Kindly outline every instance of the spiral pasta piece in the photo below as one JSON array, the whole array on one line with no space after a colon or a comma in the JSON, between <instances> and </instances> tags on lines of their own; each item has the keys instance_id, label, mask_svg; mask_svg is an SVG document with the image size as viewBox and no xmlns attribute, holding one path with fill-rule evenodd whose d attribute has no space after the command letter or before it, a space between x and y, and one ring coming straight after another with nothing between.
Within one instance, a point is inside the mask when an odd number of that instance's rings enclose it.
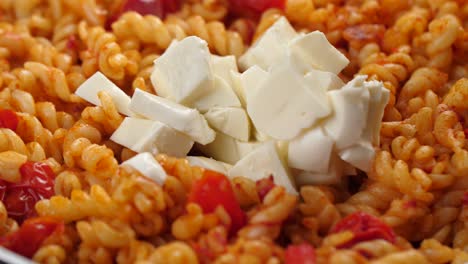
<instances>
[{"instance_id":1,"label":"spiral pasta piece","mask_svg":"<svg viewBox=\"0 0 468 264\"><path fill-rule=\"evenodd\" d=\"M118 205L111 198L103 188L97 185L91 186L89 194L82 190L73 190L69 199L62 196L55 196L50 199L37 202L35 208L39 215L50 216L55 216L61 218L66 222L70 222L84 219L87 217L115 217L119 212Z\"/></svg>"}]
</instances>

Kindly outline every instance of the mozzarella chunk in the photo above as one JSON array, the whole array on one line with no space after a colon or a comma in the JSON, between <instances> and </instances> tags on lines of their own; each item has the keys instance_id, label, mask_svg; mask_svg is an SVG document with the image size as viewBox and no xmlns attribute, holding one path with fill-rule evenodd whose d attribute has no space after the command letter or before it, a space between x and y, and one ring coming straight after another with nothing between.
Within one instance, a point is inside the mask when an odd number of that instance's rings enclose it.
<instances>
[{"instance_id":1,"label":"mozzarella chunk","mask_svg":"<svg viewBox=\"0 0 468 264\"><path fill-rule=\"evenodd\" d=\"M138 171L145 176L151 179L159 185L164 185L167 175L165 171L160 164L159 164L151 153L145 152L146 153L141 153L137 155L122 163L121 165L127 165L133 168Z\"/></svg>"},{"instance_id":2,"label":"mozzarella chunk","mask_svg":"<svg viewBox=\"0 0 468 264\"><path fill-rule=\"evenodd\" d=\"M270 141L264 143L244 157L231 168L228 173L228 176L232 178L238 176L243 176L255 181L272 176L274 180L275 184L282 186L286 189L286 191L292 194L298 194L296 189L287 169L282 162L280 157L277 151L275 142Z\"/></svg>"},{"instance_id":3,"label":"mozzarella chunk","mask_svg":"<svg viewBox=\"0 0 468 264\"><path fill-rule=\"evenodd\" d=\"M210 170L221 173L225 175L227 175L228 171L232 166L232 165L222 162L218 161L214 159L201 156L190 156L186 157L187 160L191 166L195 166Z\"/></svg>"},{"instance_id":4,"label":"mozzarella chunk","mask_svg":"<svg viewBox=\"0 0 468 264\"><path fill-rule=\"evenodd\" d=\"M243 73L242 72L241 78L241 82L242 88L244 91L246 102L248 105L249 101L253 100L255 94L258 90L263 81L264 81L268 78L269 74L269 73L257 66L253 66Z\"/></svg>"},{"instance_id":5,"label":"mozzarella chunk","mask_svg":"<svg viewBox=\"0 0 468 264\"><path fill-rule=\"evenodd\" d=\"M89 78L83 83L79 87L74 93L88 102L101 107L101 102L97 94L101 91L107 92L112 99L118 111L122 114L129 116L133 116L134 114L129 108L130 101L130 97L105 76L101 72L97 72Z\"/></svg>"},{"instance_id":6,"label":"mozzarella chunk","mask_svg":"<svg viewBox=\"0 0 468 264\"><path fill-rule=\"evenodd\" d=\"M207 144L213 141L215 137L215 132L209 127L207 122L203 116L196 109L192 109L173 102L169 100L149 93L137 88L131 100L130 107L131 110L149 119L159 121L187 135L195 141L201 144Z\"/></svg>"},{"instance_id":7,"label":"mozzarella chunk","mask_svg":"<svg viewBox=\"0 0 468 264\"><path fill-rule=\"evenodd\" d=\"M329 166L328 171L324 172L315 172L299 170L294 170L294 175L296 180L297 186L309 185L314 184L314 185L321 184L326 184L326 185L339 183L341 178L344 174L345 166L346 168L346 163L341 160L335 153L332 153Z\"/></svg>"},{"instance_id":8,"label":"mozzarella chunk","mask_svg":"<svg viewBox=\"0 0 468 264\"><path fill-rule=\"evenodd\" d=\"M177 157L184 157L191 149L194 143L188 136L158 121L147 120L138 118L126 117L119 127L112 135L110 139L115 142L136 152L149 152L153 154L164 153Z\"/></svg>"},{"instance_id":9,"label":"mozzarella chunk","mask_svg":"<svg viewBox=\"0 0 468 264\"><path fill-rule=\"evenodd\" d=\"M333 139L327 136L320 127L316 127L290 141L288 151L288 165L293 168L320 173L324 173L328 171L330 159L334 143Z\"/></svg>"},{"instance_id":10,"label":"mozzarella chunk","mask_svg":"<svg viewBox=\"0 0 468 264\"><path fill-rule=\"evenodd\" d=\"M367 119L367 125L364 130L363 138L369 140L373 145L378 146L380 143L380 131L381 123L384 113L385 108L389 100L390 96L390 92L385 88L381 82L377 81L371 81L367 82L364 82L364 87L368 89L370 94L369 109Z\"/></svg>"},{"instance_id":11,"label":"mozzarella chunk","mask_svg":"<svg viewBox=\"0 0 468 264\"><path fill-rule=\"evenodd\" d=\"M231 74L232 86L233 90L237 96L243 108L247 107L246 106L246 97L244 88L242 82L241 73L235 71L231 71L230 74Z\"/></svg>"},{"instance_id":12,"label":"mozzarella chunk","mask_svg":"<svg viewBox=\"0 0 468 264\"><path fill-rule=\"evenodd\" d=\"M288 140L297 136L302 130L312 126L318 119L329 115L331 110L327 100L320 100L320 96L313 92L308 87L302 75L290 67L286 64L281 64L272 68L270 73L266 79L261 83L252 96L248 96L247 110L255 127L260 131L275 139L282 140Z\"/></svg>"},{"instance_id":13,"label":"mozzarella chunk","mask_svg":"<svg viewBox=\"0 0 468 264\"><path fill-rule=\"evenodd\" d=\"M214 107L241 107L241 104L237 96L233 90L221 77L215 76L215 84L212 90L208 93L200 97L192 103L192 106L197 109L201 112L205 112Z\"/></svg>"},{"instance_id":14,"label":"mozzarella chunk","mask_svg":"<svg viewBox=\"0 0 468 264\"><path fill-rule=\"evenodd\" d=\"M256 142L243 142L222 133L217 133L215 140L211 143L203 146L198 145L199 150L203 152L207 156L215 159L219 161L225 162L230 164L234 164L254 149L260 145Z\"/></svg>"},{"instance_id":15,"label":"mozzarella chunk","mask_svg":"<svg viewBox=\"0 0 468 264\"><path fill-rule=\"evenodd\" d=\"M268 29L264 33L239 59L239 64L242 70L245 70L252 66L256 65L265 70L274 65L280 60L287 55L288 50L287 47L288 42L295 38L298 35L285 17L281 17Z\"/></svg>"},{"instance_id":16,"label":"mozzarella chunk","mask_svg":"<svg viewBox=\"0 0 468 264\"><path fill-rule=\"evenodd\" d=\"M256 141L263 142L270 140L272 140L274 139L264 133L261 132L256 129L255 129L253 133L253 136Z\"/></svg>"},{"instance_id":17,"label":"mozzarella chunk","mask_svg":"<svg viewBox=\"0 0 468 264\"><path fill-rule=\"evenodd\" d=\"M211 63L211 56L206 41L197 37L191 36L177 42L173 42L169 47L159 58L155 60L153 71L151 75L151 80L153 85L156 89L157 94L162 97L167 98L178 103L189 105L200 96L208 93L212 89L214 80Z\"/></svg>"},{"instance_id":18,"label":"mozzarella chunk","mask_svg":"<svg viewBox=\"0 0 468 264\"><path fill-rule=\"evenodd\" d=\"M340 90L335 90L328 92L329 97L335 111L333 115L325 121L324 127L326 131L335 141L336 147L339 149L343 149L356 143L360 138L367 121L368 109L369 91L365 89L360 89L354 85L356 82L351 81Z\"/></svg>"},{"instance_id":19,"label":"mozzarella chunk","mask_svg":"<svg viewBox=\"0 0 468 264\"><path fill-rule=\"evenodd\" d=\"M339 89L345 85L344 83L336 74L329 72L317 70L310 70L304 77L306 82L309 83L309 87L313 89L322 93L324 93L330 90L335 90Z\"/></svg>"},{"instance_id":20,"label":"mozzarella chunk","mask_svg":"<svg viewBox=\"0 0 468 264\"><path fill-rule=\"evenodd\" d=\"M227 107L214 107L216 108L211 108L208 112L204 114L205 117L211 127L219 131L236 139L243 141L248 141L250 136L250 123L249 118L245 110L241 108Z\"/></svg>"},{"instance_id":21,"label":"mozzarella chunk","mask_svg":"<svg viewBox=\"0 0 468 264\"><path fill-rule=\"evenodd\" d=\"M369 172L371 168L372 162L375 156L375 151L373 147L370 142L364 141L360 141L360 142L348 148L339 151L339 155L341 159L345 161L359 169L366 172Z\"/></svg>"},{"instance_id":22,"label":"mozzarella chunk","mask_svg":"<svg viewBox=\"0 0 468 264\"><path fill-rule=\"evenodd\" d=\"M213 72L214 75L219 77L222 79L232 88L233 84L231 76L231 71L236 72L238 72L238 69L236 59L234 55L224 56L211 55L212 66Z\"/></svg>"},{"instance_id":23,"label":"mozzarella chunk","mask_svg":"<svg viewBox=\"0 0 468 264\"><path fill-rule=\"evenodd\" d=\"M299 60L312 68L334 73L337 74L349 64L349 60L327 40L326 36L321 32L315 31L302 36L299 36L291 41L289 44L291 55L295 60Z\"/></svg>"}]
</instances>

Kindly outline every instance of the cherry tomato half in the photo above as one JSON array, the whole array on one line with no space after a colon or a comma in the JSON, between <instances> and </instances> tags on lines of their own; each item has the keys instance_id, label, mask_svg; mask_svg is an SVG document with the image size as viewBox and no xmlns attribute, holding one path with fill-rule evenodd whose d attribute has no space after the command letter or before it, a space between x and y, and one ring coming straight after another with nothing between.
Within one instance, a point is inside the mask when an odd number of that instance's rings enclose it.
<instances>
[{"instance_id":1,"label":"cherry tomato half","mask_svg":"<svg viewBox=\"0 0 468 264\"><path fill-rule=\"evenodd\" d=\"M246 214L241 210L240 206L235 197L235 195L229 180L225 175L209 170L205 170L203 177L193 184L191 193L189 195L189 202L193 202L199 204L202 208L204 213L211 213L219 206L223 206L227 213L230 215L232 223L230 229L230 234L234 234L242 227L246 224Z\"/></svg>"},{"instance_id":2,"label":"cherry tomato half","mask_svg":"<svg viewBox=\"0 0 468 264\"><path fill-rule=\"evenodd\" d=\"M21 179L20 183L12 183L0 182L0 195L10 217L21 223L26 219L35 216L36 214L34 207L36 202L43 199L47 199L54 195L54 181L55 175L51 168L47 164L39 162L32 162L28 161L20 167Z\"/></svg>"},{"instance_id":3,"label":"cherry tomato half","mask_svg":"<svg viewBox=\"0 0 468 264\"><path fill-rule=\"evenodd\" d=\"M18 230L5 236L0 238L0 245L17 253L26 257L31 258L40 247L44 240L53 234L61 234L64 230L64 224L62 220L57 219L50 217L39 217L37 218L32 218L25 221Z\"/></svg>"}]
</instances>

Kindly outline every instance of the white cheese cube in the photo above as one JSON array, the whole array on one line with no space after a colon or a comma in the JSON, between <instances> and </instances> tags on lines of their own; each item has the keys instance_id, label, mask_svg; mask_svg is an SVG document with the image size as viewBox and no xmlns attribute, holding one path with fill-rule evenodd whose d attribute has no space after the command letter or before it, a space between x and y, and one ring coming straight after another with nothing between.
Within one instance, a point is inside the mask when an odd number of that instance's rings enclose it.
<instances>
[{"instance_id":1,"label":"white cheese cube","mask_svg":"<svg viewBox=\"0 0 468 264\"><path fill-rule=\"evenodd\" d=\"M320 95L308 88L303 76L292 68L287 64L281 64L272 68L270 73L266 79L259 85L253 95L247 97L247 110L255 127L260 131L275 139L282 140L288 140L294 138L305 129L314 125L317 120L330 114L331 110L328 100L322 100Z\"/></svg>"},{"instance_id":2,"label":"white cheese cube","mask_svg":"<svg viewBox=\"0 0 468 264\"><path fill-rule=\"evenodd\" d=\"M330 91L328 93L330 99L334 110L335 111L333 115L325 121L324 126L326 131L335 141L336 147L339 149L343 149L354 144L359 140L366 125L367 117L369 95L369 91L365 89L357 89L350 81L343 89Z\"/></svg>"},{"instance_id":3,"label":"white cheese cube","mask_svg":"<svg viewBox=\"0 0 468 264\"><path fill-rule=\"evenodd\" d=\"M242 107L245 108L246 106L246 97L244 88L242 82L241 73L233 71L230 72L233 86L232 87L238 98L241 103Z\"/></svg>"},{"instance_id":4,"label":"white cheese cube","mask_svg":"<svg viewBox=\"0 0 468 264\"><path fill-rule=\"evenodd\" d=\"M252 98L262 81L263 81L268 77L269 73L265 71L258 66L254 65L247 70L241 74L237 72L231 72L234 85L233 88L240 100L243 107L245 108L248 102L248 97Z\"/></svg>"},{"instance_id":5,"label":"white cheese cube","mask_svg":"<svg viewBox=\"0 0 468 264\"><path fill-rule=\"evenodd\" d=\"M97 72L94 74L83 83L79 86L75 93L77 95L88 102L101 107L101 101L99 100L98 93L101 91L107 92L112 99L118 111L122 114L129 116L133 116L134 114L129 108L130 101L130 97L111 81L105 76L101 72Z\"/></svg>"},{"instance_id":6,"label":"white cheese cube","mask_svg":"<svg viewBox=\"0 0 468 264\"><path fill-rule=\"evenodd\" d=\"M132 167L139 172L145 176L151 179L159 185L161 186L164 185L167 175L165 171L160 164L159 164L151 153L145 152L146 153L141 153L137 155L122 163L121 165L126 165Z\"/></svg>"},{"instance_id":7,"label":"white cheese cube","mask_svg":"<svg viewBox=\"0 0 468 264\"><path fill-rule=\"evenodd\" d=\"M255 66L251 67L243 73L242 72L241 78L241 82L244 92L246 100L247 106L249 102L249 98L252 101L254 97L259 88L263 81L265 81L268 77L269 75L270 74L259 67L255 65Z\"/></svg>"},{"instance_id":8,"label":"white cheese cube","mask_svg":"<svg viewBox=\"0 0 468 264\"><path fill-rule=\"evenodd\" d=\"M245 110L241 108L227 107L213 107L206 113L204 115L210 126L218 131L230 136L241 141L249 141L250 133L250 121L248 116Z\"/></svg>"},{"instance_id":9,"label":"white cheese cube","mask_svg":"<svg viewBox=\"0 0 468 264\"><path fill-rule=\"evenodd\" d=\"M213 158L219 161L225 162L230 164L234 164L254 149L260 145L256 142L243 142L222 133L217 133L215 140L211 143L203 146L201 145L197 145L198 149L203 152L207 156Z\"/></svg>"},{"instance_id":10,"label":"white cheese cube","mask_svg":"<svg viewBox=\"0 0 468 264\"><path fill-rule=\"evenodd\" d=\"M201 156L190 156L186 157L187 160L191 166L195 166L210 170L221 173L225 175L227 175L229 169L232 168L232 165L222 162L218 161L214 159Z\"/></svg>"},{"instance_id":11,"label":"white cheese cube","mask_svg":"<svg viewBox=\"0 0 468 264\"><path fill-rule=\"evenodd\" d=\"M188 136L158 121L149 120L137 118L127 117L109 139L136 152L149 152L153 154L164 153L177 157L184 157L191 149L194 143Z\"/></svg>"},{"instance_id":12,"label":"white cheese cube","mask_svg":"<svg viewBox=\"0 0 468 264\"><path fill-rule=\"evenodd\" d=\"M207 93L212 89L214 80L211 63L211 56L206 41L197 37L191 36L177 42L173 42L169 47L159 58L155 60L153 71L151 75L151 81L156 90L157 94L162 97L167 98L178 103L190 105L192 101Z\"/></svg>"},{"instance_id":13,"label":"white cheese cube","mask_svg":"<svg viewBox=\"0 0 468 264\"><path fill-rule=\"evenodd\" d=\"M295 188L294 183L290 177L287 167L285 167L277 151L275 142L271 141L264 143L244 157L229 170L228 175L231 178L239 176L243 176L255 181L272 176L276 185L283 186L286 190L286 191L292 194L297 194L297 190Z\"/></svg>"},{"instance_id":14,"label":"white cheese cube","mask_svg":"<svg viewBox=\"0 0 468 264\"><path fill-rule=\"evenodd\" d=\"M389 100L390 94L389 90L386 89L381 82L377 81L371 81L367 82L364 82L364 87L368 89L370 94L369 109L367 119L367 125L364 130L363 138L370 141L374 146L378 146L380 142L380 131L381 123L384 113L385 108Z\"/></svg>"},{"instance_id":15,"label":"white cheese cube","mask_svg":"<svg viewBox=\"0 0 468 264\"><path fill-rule=\"evenodd\" d=\"M274 139L264 133L261 132L256 129L255 129L253 133L253 136L256 141L263 142L271 140L273 140Z\"/></svg>"},{"instance_id":16,"label":"white cheese cube","mask_svg":"<svg viewBox=\"0 0 468 264\"><path fill-rule=\"evenodd\" d=\"M346 163L341 160L335 153L332 153L329 166L328 171L319 173L320 172L314 172L299 170L295 170L293 171L297 186L310 185L320 185L324 184L326 185L339 183L341 179L344 174L344 170L346 165Z\"/></svg>"},{"instance_id":17,"label":"white cheese cube","mask_svg":"<svg viewBox=\"0 0 468 264\"><path fill-rule=\"evenodd\" d=\"M230 87L233 87L233 84L231 76L231 71L236 72L238 72L237 61L236 63L236 58L234 55L224 56L211 55L212 66L213 72L214 75L219 77L225 81Z\"/></svg>"},{"instance_id":18,"label":"white cheese cube","mask_svg":"<svg viewBox=\"0 0 468 264\"><path fill-rule=\"evenodd\" d=\"M295 60L299 60L312 68L334 73L337 74L349 64L349 60L327 40L326 36L321 32L315 31L302 36L298 36L289 43L289 48L291 55Z\"/></svg>"},{"instance_id":19,"label":"white cheese cube","mask_svg":"<svg viewBox=\"0 0 468 264\"><path fill-rule=\"evenodd\" d=\"M208 93L204 94L192 103L192 106L197 109L201 112L205 112L214 107L241 107L241 104L237 96L231 86L226 83L221 77L215 76L215 80L213 89Z\"/></svg>"},{"instance_id":20,"label":"white cheese cube","mask_svg":"<svg viewBox=\"0 0 468 264\"><path fill-rule=\"evenodd\" d=\"M288 49L287 48L288 42L295 38L298 35L294 29L289 23L285 17L281 17L268 29L264 33L239 59L239 64L242 70L245 70L252 66L257 65L265 70L274 65L280 60L287 56Z\"/></svg>"},{"instance_id":21,"label":"white cheese cube","mask_svg":"<svg viewBox=\"0 0 468 264\"><path fill-rule=\"evenodd\" d=\"M320 173L324 173L328 171L330 159L334 143L333 139L326 135L323 131L321 127L315 127L290 141L288 151L288 165L293 168Z\"/></svg>"},{"instance_id":22,"label":"white cheese cube","mask_svg":"<svg viewBox=\"0 0 468 264\"><path fill-rule=\"evenodd\" d=\"M167 99L151 94L137 88L131 100L130 107L131 110L149 119L159 121L187 135L195 141L201 144L207 144L213 141L215 137L215 132L209 127L207 122L203 116L198 111L173 102Z\"/></svg>"},{"instance_id":23,"label":"white cheese cube","mask_svg":"<svg viewBox=\"0 0 468 264\"><path fill-rule=\"evenodd\" d=\"M310 70L304 77L306 82L308 82L310 87L315 90L320 91L324 93L330 90L336 90L341 88L345 85L343 81L335 74L331 72L327 72L318 70Z\"/></svg>"},{"instance_id":24,"label":"white cheese cube","mask_svg":"<svg viewBox=\"0 0 468 264\"><path fill-rule=\"evenodd\" d=\"M373 147L370 142L364 141L360 141L360 142L352 146L345 149L339 151L339 155L341 159L345 161L363 171L369 172L371 168L372 162L375 156L375 151Z\"/></svg>"}]
</instances>

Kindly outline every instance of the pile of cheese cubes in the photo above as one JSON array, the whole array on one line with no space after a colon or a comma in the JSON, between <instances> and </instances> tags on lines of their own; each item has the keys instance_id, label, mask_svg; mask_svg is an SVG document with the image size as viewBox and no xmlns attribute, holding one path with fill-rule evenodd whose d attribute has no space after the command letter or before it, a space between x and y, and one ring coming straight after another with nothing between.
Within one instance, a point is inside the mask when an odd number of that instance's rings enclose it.
<instances>
[{"instance_id":1,"label":"pile of cheese cubes","mask_svg":"<svg viewBox=\"0 0 468 264\"><path fill-rule=\"evenodd\" d=\"M317 31L306 34L298 34L285 18L280 18L237 62L234 56L223 57L211 55L206 42L196 37L188 37L180 41L174 41L162 56L155 61L151 79L157 96L137 89L131 99L101 73L95 74L79 87L75 94L94 104L99 105L98 92L102 90L107 91L113 99L119 112L127 116L111 137L113 141L141 154L125 162L162 184L166 176L164 172L153 158L153 154L162 153L184 158L194 145L208 157L186 157L191 164L224 173L230 177L243 176L256 180L273 175L275 183L284 186L289 193L297 193L296 186L306 184L336 184L343 175L356 174L355 168L368 172L375 154L374 148L379 142L379 132L384 109L390 94L379 81L366 81L367 76L357 76L345 85L337 75L350 61L329 43L323 33Z\"/></svg>"}]
</instances>

